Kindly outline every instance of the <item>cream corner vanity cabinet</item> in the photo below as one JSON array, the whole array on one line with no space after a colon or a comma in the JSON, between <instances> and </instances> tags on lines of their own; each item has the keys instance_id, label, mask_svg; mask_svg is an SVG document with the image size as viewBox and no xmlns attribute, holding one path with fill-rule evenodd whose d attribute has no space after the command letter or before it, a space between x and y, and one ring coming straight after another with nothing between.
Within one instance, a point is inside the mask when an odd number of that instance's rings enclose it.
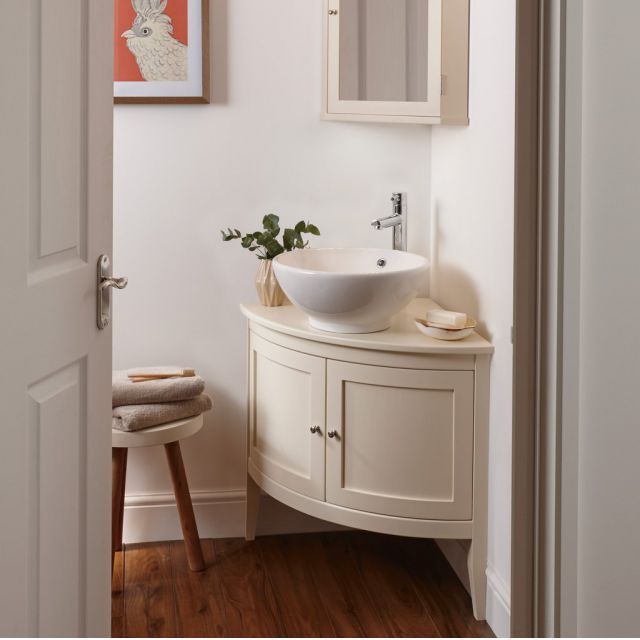
<instances>
[{"instance_id":1,"label":"cream corner vanity cabinet","mask_svg":"<svg viewBox=\"0 0 640 640\"><path fill-rule=\"evenodd\" d=\"M332 334L309 328L305 314L290 305L272 308L255 305L241 306L248 320L249 364L248 468L246 539L254 539L261 490L292 508L324 520L356 528L404 536L471 540L468 564L474 615L484 620L486 583L487 456L489 391L489 361L494 347L476 333L459 342L441 342L418 333L412 320L437 304L427 299L416 299L396 317L388 330L370 334Z\"/></svg>"}]
</instances>

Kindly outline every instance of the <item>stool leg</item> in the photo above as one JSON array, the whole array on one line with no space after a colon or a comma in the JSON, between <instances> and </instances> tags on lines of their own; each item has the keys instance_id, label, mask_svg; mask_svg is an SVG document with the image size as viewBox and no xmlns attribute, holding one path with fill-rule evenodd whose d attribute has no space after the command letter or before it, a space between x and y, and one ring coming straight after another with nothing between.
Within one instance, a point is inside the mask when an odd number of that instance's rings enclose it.
<instances>
[{"instance_id":1,"label":"stool leg","mask_svg":"<svg viewBox=\"0 0 640 640\"><path fill-rule=\"evenodd\" d=\"M186 552L189 566L192 571L201 571L205 569L204 561L190 494L180 448L179 442L175 441L164 445L170 470L186 548Z\"/></svg>"},{"instance_id":2,"label":"stool leg","mask_svg":"<svg viewBox=\"0 0 640 640\"><path fill-rule=\"evenodd\" d=\"M128 448L112 448L112 571L116 551L122 551L123 520L126 476L126 472L128 452Z\"/></svg>"}]
</instances>

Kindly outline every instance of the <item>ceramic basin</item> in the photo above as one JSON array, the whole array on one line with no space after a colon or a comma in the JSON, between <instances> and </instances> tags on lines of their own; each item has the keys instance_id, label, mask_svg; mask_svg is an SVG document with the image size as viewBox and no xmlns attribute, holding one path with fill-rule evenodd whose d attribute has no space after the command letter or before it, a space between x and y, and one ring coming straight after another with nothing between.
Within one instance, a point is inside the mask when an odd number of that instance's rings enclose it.
<instances>
[{"instance_id":1,"label":"ceramic basin","mask_svg":"<svg viewBox=\"0 0 640 640\"><path fill-rule=\"evenodd\" d=\"M278 281L292 303L307 314L312 327L326 331L342 333L367 333L385 330L390 326L392 317L409 303L425 284L429 263L424 257L401 251L363 248L359 249L304 249L281 254L273 260L273 267Z\"/></svg>"}]
</instances>

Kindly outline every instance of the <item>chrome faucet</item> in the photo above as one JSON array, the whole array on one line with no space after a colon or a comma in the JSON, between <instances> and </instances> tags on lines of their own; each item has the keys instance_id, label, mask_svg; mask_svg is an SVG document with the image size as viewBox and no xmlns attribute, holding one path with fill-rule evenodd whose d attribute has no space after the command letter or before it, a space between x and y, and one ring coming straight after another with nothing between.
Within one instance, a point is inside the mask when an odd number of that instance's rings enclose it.
<instances>
[{"instance_id":1,"label":"chrome faucet","mask_svg":"<svg viewBox=\"0 0 640 640\"><path fill-rule=\"evenodd\" d=\"M393 211L392 215L372 221L371 225L379 230L392 227L393 229L393 241L392 246L394 250L398 250L407 251L407 229L406 206L406 194L397 192L392 194L391 200L393 207Z\"/></svg>"}]
</instances>

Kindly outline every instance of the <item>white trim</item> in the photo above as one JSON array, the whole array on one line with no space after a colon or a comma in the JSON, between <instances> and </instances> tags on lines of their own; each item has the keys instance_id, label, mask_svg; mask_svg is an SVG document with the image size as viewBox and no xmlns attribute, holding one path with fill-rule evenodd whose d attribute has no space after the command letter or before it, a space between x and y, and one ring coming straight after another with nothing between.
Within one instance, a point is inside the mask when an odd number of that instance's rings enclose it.
<instances>
[{"instance_id":1,"label":"white trim","mask_svg":"<svg viewBox=\"0 0 640 640\"><path fill-rule=\"evenodd\" d=\"M541 382L545 404L541 407L543 418L540 458L538 552L537 635L571 637L577 634L578 552L578 484L580 361L580 294L582 163L583 2L577 0L562 0L558 3L548 3L550 29L545 56L548 60L546 106L548 117L544 162L548 184L545 205L548 215L547 232L543 240L545 282L543 296L544 367Z\"/></svg>"},{"instance_id":2,"label":"white trim","mask_svg":"<svg viewBox=\"0 0 640 640\"><path fill-rule=\"evenodd\" d=\"M486 620L489 625L497 637L510 637L511 622L510 597L509 586L497 572L491 567L487 567L486 573L487 579L487 593Z\"/></svg>"},{"instance_id":3,"label":"white trim","mask_svg":"<svg viewBox=\"0 0 640 640\"><path fill-rule=\"evenodd\" d=\"M200 491L191 493L192 501L193 505L214 504L245 502L245 492L242 490L230 490L228 491ZM125 499L125 507L137 508L142 507L171 506L175 506L175 500L173 494L169 493L160 493L156 494L143 494L127 495Z\"/></svg>"},{"instance_id":4,"label":"white trim","mask_svg":"<svg viewBox=\"0 0 640 640\"><path fill-rule=\"evenodd\" d=\"M182 538L174 497L172 493L128 495L125 500L124 530L123 539L125 543L132 543L177 540ZM245 525L245 490L228 490L226 491L200 491L192 492L192 499L200 536L206 538L244 537ZM261 501L258 529L258 535L269 535L339 530L340 526L319 520L293 510L265 495Z\"/></svg>"}]
</instances>

